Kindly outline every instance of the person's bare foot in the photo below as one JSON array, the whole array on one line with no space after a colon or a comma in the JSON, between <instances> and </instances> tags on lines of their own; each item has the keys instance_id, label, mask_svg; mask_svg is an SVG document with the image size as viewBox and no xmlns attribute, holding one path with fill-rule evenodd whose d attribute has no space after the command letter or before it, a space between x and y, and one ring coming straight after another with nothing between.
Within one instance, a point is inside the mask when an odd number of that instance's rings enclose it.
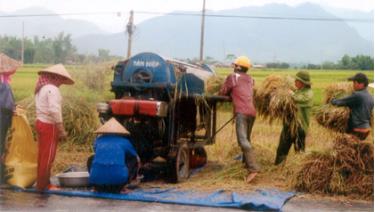
<instances>
[{"instance_id":1,"label":"person's bare foot","mask_svg":"<svg viewBox=\"0 0 375 212\"><path fill-rule=\"evenodd\" d=\"M61 188L55 185L51 184L49 186L48 184L48 188L47 186L48 190L50 190L54 191L61 190Z\"/></svg>"},{"instance_id":2,"label":"person's bare foot","mask_svg":"<svg viewBox=\"0 0 375 212\"><path fill-rule=\"evenodd\" d=\"M258 173L256 172L252 172L250 173L249 173L245 180L247 182L245 183L250 183L255 177Z\"/></svg>"}]
</instances>

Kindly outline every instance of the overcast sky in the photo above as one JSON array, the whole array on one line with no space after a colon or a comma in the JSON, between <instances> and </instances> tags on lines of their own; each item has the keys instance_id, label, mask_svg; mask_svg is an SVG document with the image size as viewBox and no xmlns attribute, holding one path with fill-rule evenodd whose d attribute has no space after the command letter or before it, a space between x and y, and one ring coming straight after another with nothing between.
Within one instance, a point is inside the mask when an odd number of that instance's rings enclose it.
<instances>
[{"instance_id":1,"label":"overcast sky","mask_svg":"<svg viewBox=\"0 0 375 212\"><path fill-rule=\"evenodd\" d=\"M179 10L190 11L201 11L203 0L0 0L0 12L11 12L29 7L42 7L57 13L97 12L122 12L113 14L100 15L70 16L65 18L83 19L95 22L98 26L107 31L116 32L120 31L126 23L128 18L128 11L132 10L139 11L168 12ZM366 11L370 11L374 9L374 0L289 0L206 0L206 9L211 10L221 10L230 9L248 6L259 6L270 3L283 3L292 6L307 2L314 3L324 6L336 7ZM135 24L153 16L149 15L144 15L136 14L135 19Z\"/></svg>"}]
</instances>

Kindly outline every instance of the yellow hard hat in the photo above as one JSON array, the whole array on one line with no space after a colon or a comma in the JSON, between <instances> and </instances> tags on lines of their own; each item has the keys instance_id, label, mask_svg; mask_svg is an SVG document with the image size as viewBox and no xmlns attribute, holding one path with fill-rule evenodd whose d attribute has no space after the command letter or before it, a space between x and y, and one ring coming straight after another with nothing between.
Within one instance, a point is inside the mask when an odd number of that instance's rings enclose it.
<instances>
[{"instance_id":1,"label":"yellow hard hat","mask_svg":"<svg viewBox=\"0 0 375 212\"><path fill-rule=\"evenodd\" d=\"M235 65L238 65L246 68L250 68L252 66L251 62L249 58L245 56L239 56L234 62Z\"/></svg>"}]
</instances>

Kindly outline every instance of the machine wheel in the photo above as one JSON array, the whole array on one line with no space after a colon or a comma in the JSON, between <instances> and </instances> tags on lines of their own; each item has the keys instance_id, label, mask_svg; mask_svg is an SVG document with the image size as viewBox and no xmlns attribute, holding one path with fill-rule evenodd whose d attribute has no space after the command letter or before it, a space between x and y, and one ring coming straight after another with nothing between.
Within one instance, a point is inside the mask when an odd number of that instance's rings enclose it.
<instances>
[{"instance_id":1,"label":"machine wheel","mask_svg":"<svg viewBox=\"0 0 375 212\"><path fill-rule=\"evenodd\" d=\"M196 147L198 148L191 149L190 152L190 159L189 157L190 164L189 164L191 169L199 168L200 167L204 166L207 162L207 154L204 148L205 147Z\"/></svg>"},{"instance_id":2,"label":"machine wheel","mask_svg":"<svg viewBox=\"0 0 375 212\"><path fill-rule=\"evenodd\" d=\"M189 149L187 145L188 144L181 144L178 148L174 149L169 155L170 155L169 160L169 173L170 181L174 183L175 183L181 182L186 180L189 178L190 170L189 164L190 153Z\"/></svg>"}]
</instances>

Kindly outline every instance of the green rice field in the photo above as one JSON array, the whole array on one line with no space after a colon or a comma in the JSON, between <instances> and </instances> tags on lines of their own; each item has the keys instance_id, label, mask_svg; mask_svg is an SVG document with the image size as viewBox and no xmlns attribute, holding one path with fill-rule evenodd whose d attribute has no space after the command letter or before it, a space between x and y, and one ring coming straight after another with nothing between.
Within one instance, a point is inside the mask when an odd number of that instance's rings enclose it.
<instances>
[{"instance_id":1,"label":"green rice field","mask_svg":"<svg viewBox=\"0 0 375 212\"><path fill-rule=\"evenodd\" d=\"M312 84L312 88L314 92L314 105L321 105L325 87L331 83L342 82L359 71L347 70L311 70L310 72ZM33 91L37 78L37 71L48 65L26 65L18 69L13 78L11 85L13 89L16 100L20 100L33 95ZM99 65L99 67L107 68L107 70L98 70L106 73L105 79L97 79L99 81L104 80L104 87L101 93L93 92L88 89L87 90L81 81L72 87L62 86L63 92L68 92L72 89L79 95L85 96L91 100L95 101L96 100L100 101L100 98L112 98L112 94L109 92L110 86L110 82L112 79L112 73L108 66L109 65ZM256 86L260 84L267 76L273 74L294 76L298 70L290 69L254 69L247 72L256 80ZM85 74L96 75L95 71L87 71L87 67L83 66L67 66L68 71L69 70L73 77L78 78L79 81L85 78ZM232 70L228 68L219 68L215 70L218 76L223 78L231 72ZM370 81L374 80L374 71L363 71L369 77Z\"/></svg>"}]
</instances>

